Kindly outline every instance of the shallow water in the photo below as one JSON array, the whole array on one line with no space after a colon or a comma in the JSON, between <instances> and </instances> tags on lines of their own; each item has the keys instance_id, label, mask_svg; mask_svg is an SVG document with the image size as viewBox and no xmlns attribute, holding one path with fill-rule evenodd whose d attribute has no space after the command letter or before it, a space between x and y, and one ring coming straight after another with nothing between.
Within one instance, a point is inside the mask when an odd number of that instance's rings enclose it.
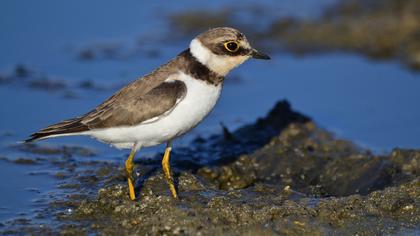
<instances>
[{"instance_id":1,"label":"shallow water","mask_svg":"<svg viewBox=\"0 0 420 236\"><path fill-rule=\"evenodd\" d=\"M35 209L39 204L32 200L39 198L43 194L51 190L51 187L54 186L54 181L49 177L48 170L45 170L45 167L35 166L30 166L25 168L25 171L22 171L22 166L10 164L2 161L0 165L0 172L4 178L10 177L5 181L1 181L0 186L2 193L1 199L0 218L1 220L6 219L13 215L21 217L31 215L33 211L28 211L28 209Z\"/></svg>"},{"instance_id":2,"label":"shallow water","mask_svg":"<svg viewBox=\"0 0 420 236\"><path fill-rule=\"evenodd\" d=\"M65 4L54 1L23 2L19 1L2 1L0 9L0 28L2 32L0 47L0 74L10 73L16 64L23 63L30 69L67 82L77 98L70 99L65 97L66 91L44 92L16 84L0 86L1 111L0 134L0 156L15 158L28 155L9 147L18 141L26 138L30 133L51 123L84 113L112 94L116 88L150 71L175 55L188 45L187 41L171 43L160 39L168 31L165 18L171 12L202 7L209 9L220 8L219 3L207 3L203 6L192 1L181 4L156 1L147 5L134 1L127 7L116 1L110 2L105 6L98 1L73 1ZM339 136L381 152L388 151L394 147L419 148L420 141L417 137L420 132L420 111L417 104L420 99L420 75L409 71L392 61L372 61L358 55L344 54L326 54L301 57L280 53L271 53L272 61L251 61L232 72L227 81L221 98L215 109L203 123L175 144L179 146L188 144L191 138L201 135L205 136L220 131L220 121L230 129L234 129L265 114L277 100L287 98L294 108L312 117L316 122ZM48 171L48 166L15 165L8 162L1 162L0 172L3 179L14 179L1 182L1 190L6 191L0 198L0 220L6 219L33 207L33 200L54 188L58 182L47 175L34 176L27 173L36 170ZM334 1L305 0L276 4L272 1L264 2L275 10L270 14L294 15L308 17L318 14L323 6ZM52 145L70 144L87 146L96 149L100 158L123 162L124 151L118 151L83 136L42 141ZM122 45L127 53L123 59L100 59L86 62L78 59L78 53L81 49L97 44ZM77 87L77 82L90 79L100 85L115 87L114 89L98 90L85 90ZM157 56L149 57L143 52L132 52L138 38L147 39L140 48L146 50L157 50ZM141 156L153 156L161 147L144 150ZM245 1L243 6L252 5L252 1ZM225 6L232 6L233 1L227 1Z\"/></svg>"}]
</instances>

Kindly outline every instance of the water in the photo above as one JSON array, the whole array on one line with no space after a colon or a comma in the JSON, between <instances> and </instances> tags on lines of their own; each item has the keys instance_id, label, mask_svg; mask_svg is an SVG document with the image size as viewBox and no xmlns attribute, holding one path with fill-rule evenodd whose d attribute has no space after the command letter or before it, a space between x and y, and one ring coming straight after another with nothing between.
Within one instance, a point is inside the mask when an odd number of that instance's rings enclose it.
<instances>
[{"instance_id":1,"label":"water","mask_svg":"<svg viewBox=\"0 0 420 236\"><path fill-rule=\"evenodd\" d=\"M395 147L420 148L420 141L417 137L420 132L420 111L417 104L420 99L420 76L403 68L393 61L377 62L353 54L327 54L298 57L288 54L268 52L272 57L271 61L251 61L232 72L226 82L222 96L215 109L203 123L187 135L176 142L176 146L187 145L190 139L199 135L207 135L220 130L220 121L232 130L263 115L280 99L288 99L294 108L310 116L319 124L339 136L380 152L388 151ZM107 1L106 5L101 1L84 1L58 2L53 0L28 2L11 0L0 3L0 27L2 34L0 41L0 74L8 73L20 62L40 73L66 81L73 87L80 81L88 79L102 85L111 86L125 84L137 77L149 72L187 47L187 40L173 43L155 39L168 32L166 16L172 12L196 8L217 9L226 6L237 6L237 1L209 2L204 4L193 1L179 2L155 1L151 3ZM71 89L77 93L78 98L72 99L65 98L63 92L44 92L17 85L0 86L1 111L0 134L0 155L14 158L27 155L9 147L17 141L25 139L30 133L57 121L85 113L110 95L116 90L93 90ZM27 166L1 162L1 178L15 180L0 183L1 189L9 193L0 197L0 220L4 220L33 207L33 200L38 198L40 194L55 188L56 182L47 176L29 176L29 172L37 168L45 170L46 166ZM267 1L262 4L272 6L269 14L292 15L310 17L318 15L323 6L335 1L302 0L278 3L274 1ZM78 60L78 51L95 43L120 44L126 48L130 55L121 60L100 59L88 62ZM85 137L70 137L42 141L52 145L70 144L87 146L97 150L101 158L123 162L124 153ZM158 50L158 57L149 57L142 53L129 53L139 38L146 39L141 46L145 49ZM141 156L151 156L163 147L142 150ZM241 1L241 7L252 6L254 1Z\"/></svg>"},{"instance_id":2,"label":"water","mask_svg":"<svg viewBox=\"0 0 420 236\"><path fill-rule=\"evenodd\" d=\"M2 161L0 164L0 172L3 178L11 177L0 182L0 188L2 191L0 213L0 218L1 220L9 218L11 216L26 216L35 212L28 209L34 209L38 204L33 200L40 197L46 192L51 190L54 185L54 181L50 178L48 170L43 169L46 167L34 166L27 166L23 172L21 165L12 165ZM33 174L38 173L40 174Z\"/></svg>"}]
</instances>

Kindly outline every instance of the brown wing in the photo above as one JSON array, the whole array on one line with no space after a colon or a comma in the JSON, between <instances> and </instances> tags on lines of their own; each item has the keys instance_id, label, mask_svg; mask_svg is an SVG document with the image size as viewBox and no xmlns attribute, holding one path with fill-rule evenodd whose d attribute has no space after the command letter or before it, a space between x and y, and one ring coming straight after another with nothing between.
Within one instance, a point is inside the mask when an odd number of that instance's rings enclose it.
<instances>
[{"instance_id":1,"label":"brown wing","mask_svg":"<svg viewBox=\"0 0 420 236\"><path fill-rule=\"evenodd\" d=\"M168 82L164 82L168 77L181 71L187 71L189 61L184 52L179 55L175 58L143 78L134 81L130 84L123 88L92 111L83 116L63 121L48 127L31 135L31 137L24 142L28 142L57 135L62 135L83 132L88 130L120 126L125 126L138 124L144 121L164 114L175 106L176 102L184 96L186 92L185 84L179 81Z\"/></svg>"},{"instance_id":2,"label":"brown wing","mask_svg":"<svg viewBox=\"0 0 420 236\"><path fill-rule=\"evenodd\" d=\"M45 138L56 135L61 135L75 133L86 131L93 129L97 129L122 126L127 126L139 124L147 120L164 115L176 106L176 104L186 95L186 86L183 82L176 80L169 82L164 82L144 94L141 89L139 92L132 88L138 87L134 83L124 88L97 107L97 108L83 116L72 119L66 120L57 124L52 125L31 135L31 137L24 142L30 142L38 139Z\"/></svg>"},{"instance_id":3,"label":"brown wing","mask_svg":"<svg viewBox=\"0 0 420 236\"><path fill-rule=\"evenodd\" d=\"M161 84L144 95L136 97L124 97L103 106L100 106L91 112L82 117L80 122L85 125L90 129L97 129L122 126L136 125L148 120L162 115L174 108L177 103L186 95L186 87L184 83L175 79L174 81L161 83Z\"/></svg>"}]
</instances>

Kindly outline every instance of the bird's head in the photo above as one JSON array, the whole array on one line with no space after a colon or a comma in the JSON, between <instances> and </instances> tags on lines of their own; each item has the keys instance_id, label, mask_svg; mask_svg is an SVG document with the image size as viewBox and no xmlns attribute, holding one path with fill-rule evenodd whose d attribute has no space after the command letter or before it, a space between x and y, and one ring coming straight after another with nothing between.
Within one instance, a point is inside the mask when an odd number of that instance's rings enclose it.
<instances>
[{"instance_id":1,"label":"bird's head","mask_svg":"<svg viewBox=\"0 0 420 236\"><path fill-rule=\"evenodd\" d=\"M269 56L256 50L257 49L252 48L244 34L234 28L226 27L221 27L219 28L214 28L202 33L192 40L190 44L190 53L201 63L217 74L224 76L231 70L250 58L270 60Z\"/></svg>"}]
</instances>

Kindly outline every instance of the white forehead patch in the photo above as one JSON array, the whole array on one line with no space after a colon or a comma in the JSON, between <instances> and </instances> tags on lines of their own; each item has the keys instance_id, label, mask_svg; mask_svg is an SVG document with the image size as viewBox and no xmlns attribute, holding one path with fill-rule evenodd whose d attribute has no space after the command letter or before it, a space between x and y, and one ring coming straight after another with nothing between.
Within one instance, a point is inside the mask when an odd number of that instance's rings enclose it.
<instances>
[{"instance_id":1,"label":"white forehead patch","mask_svg":"<svg viewBox=\"0 0 420 236\"><path fill-rule=\"evenodd\" d=\"M242 47L246 49L251 49L251 47L249 43L245 37L244 39L240 41Z\"/></svg>"},{"instance_id":2,"label":"white forehead patch","mask_svg":"<svg viewBox=\"0 0 420 236\"><path fill-rule=\"evenodd\" d=\"M196 38L191 41L190 46L190 51L193 56L201 63L206 66L211 70L216 73L222 76L228 75L229 71L241 64L249 58L249 56L237 55L239 56L233 56L217 55L212 52L199 41L200 40Z\"/></svg>"}]
</instances>

